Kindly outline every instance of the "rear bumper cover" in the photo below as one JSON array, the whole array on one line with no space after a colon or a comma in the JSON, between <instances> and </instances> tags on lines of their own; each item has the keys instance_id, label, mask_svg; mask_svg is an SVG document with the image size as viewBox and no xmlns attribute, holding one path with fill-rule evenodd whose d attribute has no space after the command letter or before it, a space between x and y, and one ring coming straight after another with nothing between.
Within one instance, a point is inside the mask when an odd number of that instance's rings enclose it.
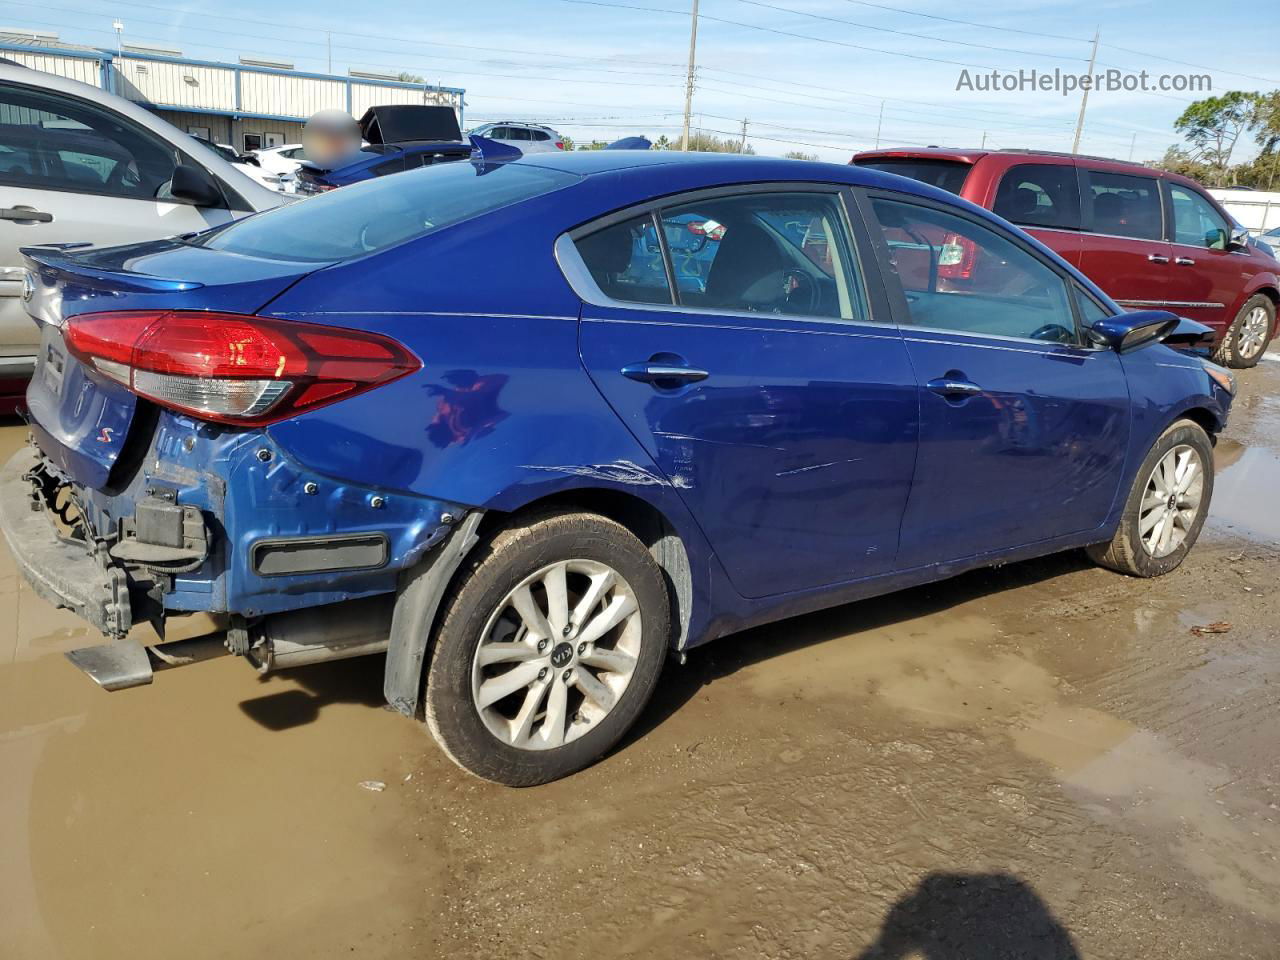
<instances>
[{"instance_id":1,"label":"rear bumper cover","mask_svg":"<svg viewBox=\"0 0 1280 960\"><path fill-rule=\"evenodd\" d=\"M18 567L37 595L58 607L71 610L109 636L123 637L133 624L127 572L101 550L58 538L52 518L35 492L29 475L41 462L35 448L28 447L14 455L0 470L0 527Z\"/></svg>"}]
</instances>

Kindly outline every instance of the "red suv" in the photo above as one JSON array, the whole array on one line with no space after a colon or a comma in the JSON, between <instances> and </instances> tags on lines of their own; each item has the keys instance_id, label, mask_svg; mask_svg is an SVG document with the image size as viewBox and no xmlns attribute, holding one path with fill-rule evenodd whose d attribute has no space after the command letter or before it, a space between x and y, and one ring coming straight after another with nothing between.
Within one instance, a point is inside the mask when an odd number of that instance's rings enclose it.
<instances>
[{"instance_id":1,"label":"red suv","mask_svg":"<svg viewBox=\"0 0 1280 960\"><path fill-rule=\"evenodd\" d=\"M1217 335L1215 359L1235 368L1256 365L1275 333L1280 291L1280 265L1267 249L1254 241L1197 183L1183 176L1118 161L1049 152L896 148L858 153L852 163L908 177L948 190L1017 224L1089 276L1122 306L1138 309L1166 309L1213 327Z\"/></svg>"}]
</instances>

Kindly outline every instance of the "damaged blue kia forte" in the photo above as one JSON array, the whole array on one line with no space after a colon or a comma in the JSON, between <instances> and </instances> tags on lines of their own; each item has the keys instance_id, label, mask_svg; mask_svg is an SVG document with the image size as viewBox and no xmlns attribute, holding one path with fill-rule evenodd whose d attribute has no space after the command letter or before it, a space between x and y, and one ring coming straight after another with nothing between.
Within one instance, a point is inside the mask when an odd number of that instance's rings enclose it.
<instances>
[{"instance_id":1,"label":"damaged blue kia forte","mask_svg":"<svg viewBox=\"0 0 1280 960\"><path fill-rule=\"evenodd\" d=\"M752 157L611 151L531 155L511 162L461 161L365 182L198 234L110 249L28 248L24 296L43 340L26 401L32 440L0 477L0 524L22 571L41 596L98 626L108 641L68 656L108 690L151 682L154 672L230 651L263 672L363 654L385 654L385 698L404 715L422 719L453 761L477 776L514 786L546 782L589 765L617 743L653 694L665 657L738 630L1001 562L1083 547L1100 564L1140 577L1178 567L1200 534L1213 490L1212 449L1236 390L1231 374L1188 349L1207 331L1165 312L1126 313L1068 263L1005 221L946 192L871 169ZM198 611L227 618L223 641L138 639L137 623L164 629Z\"/></svg>"}]
</instances>

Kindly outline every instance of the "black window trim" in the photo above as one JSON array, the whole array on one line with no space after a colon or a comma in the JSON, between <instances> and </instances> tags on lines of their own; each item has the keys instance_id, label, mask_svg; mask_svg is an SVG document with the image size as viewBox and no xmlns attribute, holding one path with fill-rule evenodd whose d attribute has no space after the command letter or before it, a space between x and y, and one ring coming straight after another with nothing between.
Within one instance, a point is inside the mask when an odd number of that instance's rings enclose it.
<instances>
[{"instance_id":1,"label":"black window trim","mask_svg":"<svg viewBox=\"0 0 1280 960\"><path fill-rule=\"evenodd\" d=\"M592 219L561 234L554 243L554 254L563 274L573 290L584 303L599 307L697 316L807 323L872 326L879 329L894 325L892 310L880 287L877 275L867 270L879 271L879 264L869 250L870 235L859 221L858 212L851 199L852 188L848 184L808 181L778 181L766 183L745 183L682 191L649 199ZM726 197L769 193L818 193L832 196L837 199L850 249L849 263L843 264L846 285L860 292L863 317L838 317L768 313L682 305L678 303L674 272L660 219L661 211L669 207ZM644 215L650 216L657 227L667 276L670 303L621 301L609 297L598 287L577 250L576 241L582 237Z\"/></svg>"},{"instance_id":2,"label":"black window trim","mask_svg":"<svg viewBox=\"0 0 1280 960\"><path fill-rule=\"evenodd\" d=\"M1066 267L1047 258L1024 238L962 208L913 194L880 188L859 188L855 191L863 217L869 226L875 226L871 240L880 264L879 268L897 325L905 333L917 331L1025 345L1036 345L1042 353L1065 349L1087 355L1098 352L1099 348L1085 334L1078 307L1071 289L1080 282ZM883 235L883 230L870 202L876 199L916 205L948 214L995 232L1052 271L1063 282L1078 342L1067 344L1030 338L984 333L921 325L913 322L908 303Z\"/></svg>"},{"instance_id":3,"label":"black window trim","mask_svg":"<svg viewBox=\"0 0 1280 960\"><path fill-rule=\"evenodd\" d=\"M200 209L223 209L236 212L253 212L254 208L235 192L218 176L191 157L178 143L171 141L107 106L75 95L27 84L13 83L10 87L19 91L30 92L53 99L64 99L88 110L110 115L117 122L144 138L163 144L167 150L176 154L181 158L175 162L190 165L205 172L218 187L222 200L222 207L205 207ZM0 174L0 185L11 187L77 195L87 195L113 199L181 204L180 200L171 199L136 197L104 192L91 188L79 189L72 187L33 185L30 181L14 182Z\"/></svg>"}]
</instances>

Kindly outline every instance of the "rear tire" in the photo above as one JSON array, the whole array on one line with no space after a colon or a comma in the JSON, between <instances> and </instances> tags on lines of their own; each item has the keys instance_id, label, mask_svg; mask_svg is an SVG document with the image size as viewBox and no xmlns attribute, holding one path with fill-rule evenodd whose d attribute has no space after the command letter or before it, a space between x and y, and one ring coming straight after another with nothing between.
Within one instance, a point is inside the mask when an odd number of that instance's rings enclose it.
<instances>
[{"instance_id":1,"label":"rear tire","mask_svg":"<svg viewBox=\"0 0 1280 960\"><path fill-rule=\"evenodd\" d=\"M619 741L649 701L663 663L670 635L668 594L660 569L643 543L619 523L591 513L555 513L534 516L503 530L476 548L469 568L442 605L426 679L425 718L432 735L457 766L482 779L513 786L530 786L564 777L595 762Z\"/></svg>"},{"instance_id":2,"label":"rear tire","mask_svg":"<svg viewBox=\"0 0 1280 960\"><path fill-rule=\"evenodd\" d=\"M1168 573L1179 566L1198 538L1210 505L1214 485L1212 444L1207 433L1195 422L1183 419L1174 423L1158 438L1136 473L1117 531L1111 541L1087 547L1087 554L1099 565L1137 577L1154 577Z\"/></svg>"},{"instance_id":3,"label":"rear tire","mask_svg":"<svg viewBox=\"0 0 1280 960\"><path fill-rule=\"evenodd\" d=\"M1214 355L1216 361L1231 368L1242 369L1255 366L1266 351L1274 329L1276 314L1276 306L1267 295L1259 294L1250 298L1244 305L1228 330Z\"/></svg>"}]
</instances>

